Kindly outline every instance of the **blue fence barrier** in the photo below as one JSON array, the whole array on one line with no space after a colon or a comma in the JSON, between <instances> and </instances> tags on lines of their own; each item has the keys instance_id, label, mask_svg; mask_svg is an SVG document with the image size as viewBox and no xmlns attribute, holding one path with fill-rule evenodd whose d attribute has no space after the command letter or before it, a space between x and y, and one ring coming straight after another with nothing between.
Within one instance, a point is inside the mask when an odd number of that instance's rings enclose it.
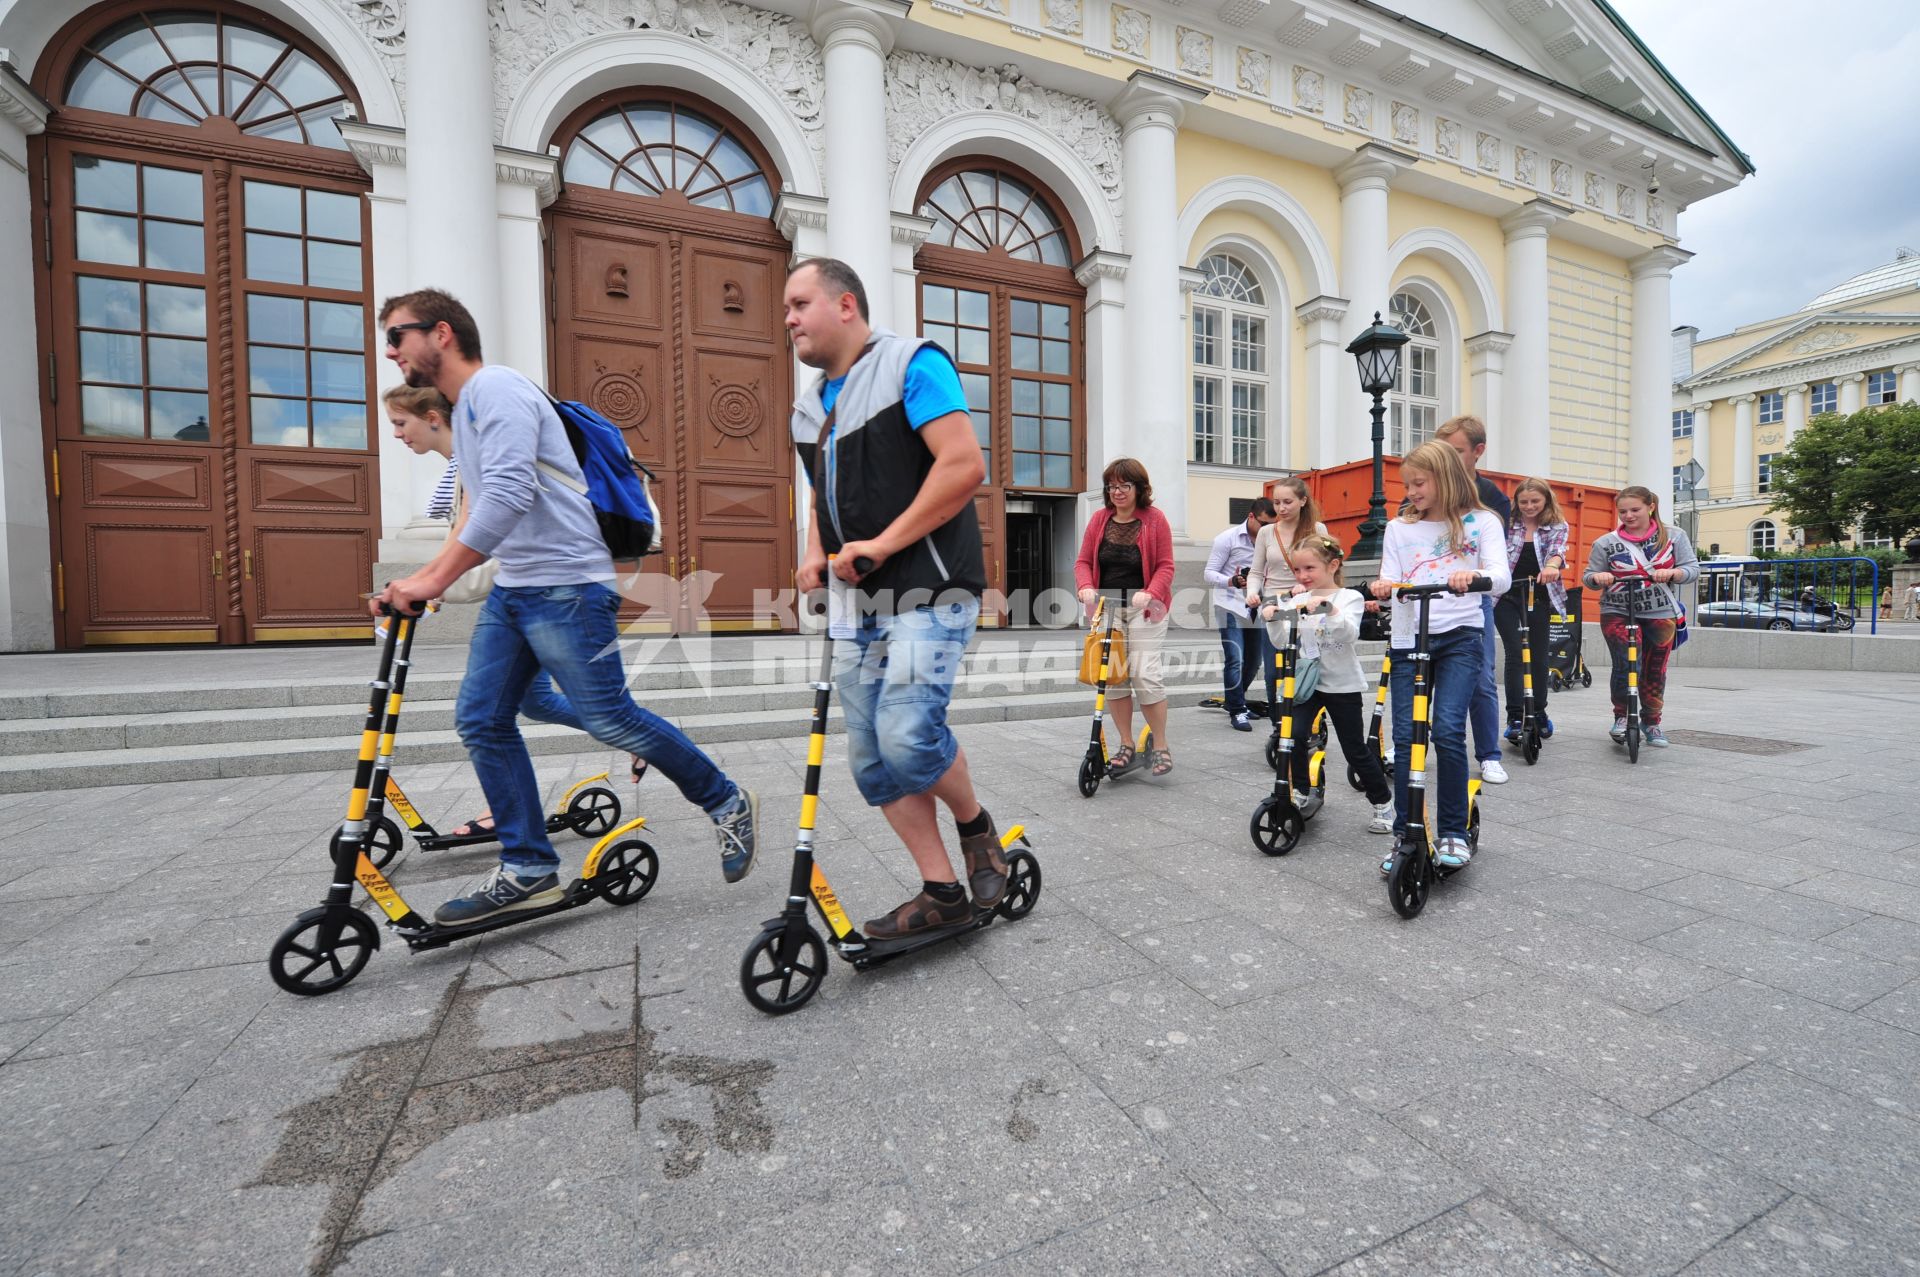
<instances>
[{"instance_id":1,"label":"blue fence barrier","mask_svg":"<svg viewBox=\"0 0 1920 1277\"><path fill-rule=\"evenodd\" d=\"M1881 585L1879 563L1865 556L1813 559L1717 559L1702 561L1699 580L1691 587L1688 614L1690 625L1823 633L1850 632L1863 620L1869 634L1876 634Z\"/></svg>"}]
</instances>

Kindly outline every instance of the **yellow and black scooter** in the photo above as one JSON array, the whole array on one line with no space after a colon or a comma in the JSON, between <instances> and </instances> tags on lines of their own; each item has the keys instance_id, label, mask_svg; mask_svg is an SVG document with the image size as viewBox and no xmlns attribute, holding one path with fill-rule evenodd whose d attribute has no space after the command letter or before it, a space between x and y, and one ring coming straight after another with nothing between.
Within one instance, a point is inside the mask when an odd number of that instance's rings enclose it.
<instances>
[{"instance_id":1,"label":"yellow and black scooter","mask_svg":"<svg viewBox=\"0 0 1920 1277\"><path fill-rule=\"evenodd\" d=\"M1004 895L993 909L975 908L967 921L892 941L872 941L858 931L814 858L814 835L833 682L833 645L837 636L833 615L823 642L808 741L807 760L789 894L781 915L768 920L743 957L738 974L743 994L755 1008L776 1016L799 1010L816 993L826 974L826 944L808 921L807 908L810 899L830 929L835 953L861 971L989 926L996 916L1015 921L1031 911L1041 892L1042 874L1021 824L1002 831L999 842L1007 852L1008 878ZM846 585L828 573L829 588L838 591ZM872 568L867 559L854 560L863 575Z\"/></svg>"},{"instance_id":2,"label":"yellow and black scooter","mask_svg":"<svg viewBox=\"0 0 1920 1277\"><path fill-rule=\"evenodd\" d=\"M547 906L497 914L464 926L441 926L414 911L369 857L370 809L377 759L391 754L418 617L391 613L362 735L347 815L332 848L333 877L323 903L300 914L269 949L269 969L275 984L292 993L308 996L329 993L350 983L363 969L381 940L373 920L352 902L356 881L386 916L388 924L414 952L446 946L458 940L572 909L599 897L620 906L634 904L649 892L660 872L656 852L645 840L632 836L644 827L644 818L637 818L607 831L590 849L579 877L565 888L562 899Z\"/></svg>"},{"instance_id":3,"label":"yellow and black scooter","mask_svg":"<svg viewBox=\"0 0 1920 1277\"><path fill-rule=\"evenodd\" d=\"M1382 653L1381 673L1371 713L1366 743L1380 760L1383 768L1390 778L1392 764L1390 731L1383 733L1383 718L1390 690L1391 660L1389 653ZM1357 769L1349 764L1346 777L1354 790L1364 790L1366 784Z\"/></svg>"},{"instance_id":4,"label":"yellow and black scooter","mask_svg":"<svg viewBox=\"0 0 1920 1277\"><path fill-rule=\"evenodd\" d=\"M1103 779L1113 778L1104 733L1108 681L1116 673L1111 660L1119 603L1115 602L1109 611L1109 600L1103 594L1098 600L1092 626L1100 630L1104 618L1106 623L1102 633L1096 688L1096 697L1088 746L1078 772L1078 788L1083 797L1093 797ZM1152 729L1143 722L1138 735L1133 762L1122 776L1144 764L1152 745Z\"/></svg>"},{"instance_id":5,"label":"yellow and black scooter","mask_svg":"<svg viewBox=\"0 0 1920 1277\"><path fill-rule=\"evenodd\" d=\"M1426 769L1431 742L1432 690L1429 613L1432 598L1452 591L1444 584L1421 585L1399 584L1393 589L1397 599L1414 601L1418 607L1415 642L1409 656L1413 669L1411 738L1409 745L1408 813L1405 829L1383 866L1391 905L1400 916L1411 920L1423 910L1433 881L1455 872L1436 861L1435 841L1427 824ZM1483 782L1476 776L1468 777L1468 818L1466 837L1470 848L1477 852L1480 829L1479 797ZM1486 592L1492 588L1491 578L1477 575L1468 591Z\"/></svg>"},{"instance_id":6,"label":"yellow and black scooter","mask_svg":"<svg viewBox=\"0 0 1920 1277\"><path fill-rule=\"evenodd\" d=\"M390 757L384 755L376 761L374 795L369 804L369 822L374 826L369 850L376 867L385 868L400 847L400 831L383 807L397 814L421 851L435 851L497 842L497 829L486 829L467 834L457 832L439 833L410 800L390 770ZM582 837L598 837L619 824L624 809L612 780L612 768L577 781L560 794L544 824L549 836L570 831ZM645 769L643 764L631 772L636 784Z\"/></svg>"},{"instance_id":7,"label":"yellow and black scooter","mask_svg":"<svg viewBox=\"0 0 1920 1277\"><path fill-rule=\"evenodd\" d=\"M1311 736L1295 745L1296 716L1294 700L1299 659L1299 610L1293 599L1277 599L1265 605L1277 608L1274 623L1285 635L1275 643L1279 690L1276 719L1276 748L1269 757L1275 773L1272 793L1260 801L1250 819L1249 834L1255 846L1269 856L1285 856L1295 848L1304 832L1305 824L1325 801L1325 735L1316 742ZM1294 803L1292 783L1292 759L1295 748L1309 749L1308 809Z\"/></svg>"}]
</instances>

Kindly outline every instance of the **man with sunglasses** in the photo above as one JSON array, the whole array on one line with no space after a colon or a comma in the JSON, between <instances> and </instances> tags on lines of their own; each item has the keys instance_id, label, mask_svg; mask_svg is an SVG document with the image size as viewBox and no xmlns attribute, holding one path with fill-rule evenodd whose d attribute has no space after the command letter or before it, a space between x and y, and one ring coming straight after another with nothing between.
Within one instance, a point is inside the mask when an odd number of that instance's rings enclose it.
<instances>
[{"instance_id":1,"label":"man with sunglasses","mask_svg":"<svg viewBox=\"0 0 1920 1277\"><path fill-rule=\"evenodd\" d=\"M726 881L744 879L754 860L757 799L730 779L676 727L636 704L627 691L619 655L614 570L591 503L571 486L542 478L543 469L585 486L563 424L544 390L511 368L483 363L478 327L464 305L442 290L426 289L387 299L380 313L389 357L412 387L433 386L454 403L454 449L469 510L458 537L412 576L388 584L370 603L410 612L442 594L461 574L493 557L498 565L494 587L479 611L456 709L456 726L491 806L502 847L500 868L473 893L447 902L434 915L443 926L474 923L503 911L541 907L560 899L559 860L547 838L535 773L515 718L530 683L543 668L562 687L586 731L607 745L645 758L716 822Z\"/></svg>"}]
</instances>

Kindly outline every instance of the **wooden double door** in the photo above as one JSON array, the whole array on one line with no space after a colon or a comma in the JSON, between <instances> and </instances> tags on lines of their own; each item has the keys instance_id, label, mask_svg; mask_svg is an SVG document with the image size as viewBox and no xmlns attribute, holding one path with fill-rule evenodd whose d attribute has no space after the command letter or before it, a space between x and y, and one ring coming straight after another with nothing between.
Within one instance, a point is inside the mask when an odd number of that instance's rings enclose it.
<instances>
[{"instance_id":1,"label":"wooden double door","mask_svg":"<svg viewBox=\"0 0 1920 1277\"><path fill-rule=\"evenodd\" d=\"M571 192L550 215L554 317L553 375L557 392L591 405L621 428L633 452L653 471L666 529L659 553L646 559L639 579L627 586L622 625L631 632L751 632L791 628L794 620L775 605L795 571L793 457L788 427L793 397L792 363L780 318L788 245L769 221L654 202Z\"/></svg>"}]
</instances>

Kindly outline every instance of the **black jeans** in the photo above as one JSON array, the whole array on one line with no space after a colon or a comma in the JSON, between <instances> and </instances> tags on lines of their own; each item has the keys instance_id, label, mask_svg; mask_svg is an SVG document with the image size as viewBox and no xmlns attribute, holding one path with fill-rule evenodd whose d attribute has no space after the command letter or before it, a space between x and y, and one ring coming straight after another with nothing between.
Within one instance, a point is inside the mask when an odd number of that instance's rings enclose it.
<instances>
[{"instance_id":1,"label":"black jeans","mask_svg":"<svg viewBox=\"0 0 1920 1277\"><path fill-rule=\"evenodd\" d=\"M1496 601L1495 622L1505 652L1504 673L1506 701L1506 720L1510 725L1519 723L1523 717L1522 648L1522 618L1524 613L1525 582L1517 582L1510 591ZM1535 585L1532 623L1531 648L1533 671L1533 696L1536 715L1544 718L1547 704L1549 659L1548 630L1552 607L1547 589Z\"/></svg>"},{"instance_id":2,"label":"black jeans","mask_svg":"<svg viewBox=\"0 0 1920 1277\"><path fill-rule=\"evenodd\" d=\"M1346 762L1360 774L1369 803L1377 805L1393 800L1393 792L1382 770L1377 753L1368 747L1363 706L1365 692L1318 692L1296 710L1295 748L1292 752L1292 781L1296 789L1305 790L1309 785L1309 753L1300 746L1320 709L1326 709Z\"/></svg>"}]
</instances>

